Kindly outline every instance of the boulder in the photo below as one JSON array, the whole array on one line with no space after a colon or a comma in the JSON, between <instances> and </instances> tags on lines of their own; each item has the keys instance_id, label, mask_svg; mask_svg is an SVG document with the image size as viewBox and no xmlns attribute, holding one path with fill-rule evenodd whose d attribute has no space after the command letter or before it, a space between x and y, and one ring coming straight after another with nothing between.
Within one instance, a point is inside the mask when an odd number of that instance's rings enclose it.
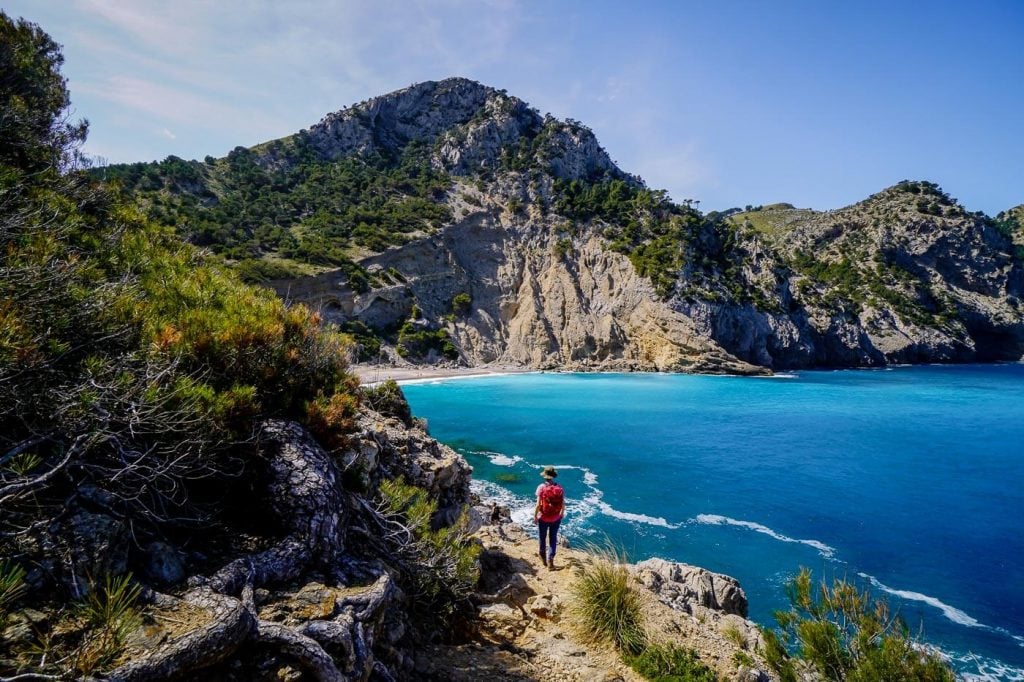
<instances>
[{"instance_id":1,"label":"boulder","mask_svg":"<svg viewBox=\"0 0 1024 682\"><path fill-rule=\"evenodd\" d=\"M633 569L639 581L655 594L659 600L681 611L692 612L692 606L699 606L729 614L734 614L745 618L748 612L748 604L745 594L736 579L698 567L654 558L638 563Z\"/></svg>"}]
</instances>

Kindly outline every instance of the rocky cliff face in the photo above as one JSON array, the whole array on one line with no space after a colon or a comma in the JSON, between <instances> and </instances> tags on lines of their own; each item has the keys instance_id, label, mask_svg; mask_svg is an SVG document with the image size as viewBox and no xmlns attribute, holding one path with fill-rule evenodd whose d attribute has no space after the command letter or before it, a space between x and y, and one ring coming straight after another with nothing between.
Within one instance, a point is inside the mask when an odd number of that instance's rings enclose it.
<instances>
[{"instance_id":1,"label":"rocky cliff face","mask_svg":"<svg viewBox=\"0 0 1024 682\"><path fill-rule=\"evenodd\" d=\"M314 301L323 308L329 320L358 319L375 328L388 328L409 317L415 305L427 320L440 320L460 349L462 359L469 364L504 363L540 368L555 368L760 373L757 368L736 360L697 330L691 320L658 299L649 281L639 276L626 256L609 251L600 237L590 231L571 238L560 233L555 219L510 212L504 196L492 196L460 183L452 192L453 205L463 218L436 235L364 260L371 273L400 272L404 281L358 294L340 284L333 273L304 281L283 283L289 295ZM452 300L460 293L469 294L471 303L466 314L452 315Z\"/></svg>"},{"instance_id":2,"label":"rocky cliff face","mask_svg":"<svg viewBox=\"0 0 1024 682\"><path fill-rule=\"evenodd\" d=\"M1024 354L1024 318L1020 300L1024 287L1024 270L1011 242L986 215L970 214L932 184L903 182L851 207L829 212L802 211L783 206L734 216L748 264L741 276L744 288L759 292L763 306L674 299L674 307L696 322L698 329L744 360L769 367L866 366L900 363L1017 360Z\"/></svg>"},{"instance_id":3,"label":"rocky cliff face","mask_svg":"<svg viewBox=\"0 0 1024 682\"><path fill-rule=\"evenodd\" d=\"M826 213L777 205L750 211L702 215L686 203L677 206L616 166L588 128L542 115L515 97L464 78L423 83L332 113L303 133L201 164L167 160L159 166L160 183L133 166L116 172L145 196L157 218L173 218L190 240L213 245L286 296L322 304L331 321L363 324L397 349L419 332L411 359L433 361L442 354L466 364L497 362L542 368L739 372L814 366L873 366L895 363L1015 360L1024 356L1024 251L1019 206L993 218L968 212L933 183L905 181L852 206Z\"/></svg>"}]
</instances>

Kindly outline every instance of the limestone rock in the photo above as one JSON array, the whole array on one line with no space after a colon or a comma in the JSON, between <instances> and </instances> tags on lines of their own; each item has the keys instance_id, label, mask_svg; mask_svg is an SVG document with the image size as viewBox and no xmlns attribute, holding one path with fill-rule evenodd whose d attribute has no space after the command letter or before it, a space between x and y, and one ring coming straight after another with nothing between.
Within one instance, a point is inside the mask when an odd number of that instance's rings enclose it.
<instances>
[{"instance_id":1,"label":"limestone rock","mask_svg":"<svg viewBox=\"0 0 1024 682\"><path fill-rule=\"evenodd\" d=\"M637 563L633 569L640 582L655 594L659 600L680 610L689 612L696 605L729 614L734 614L746 618L748 606L746 597L738 582L733 578L698 567L655 558Z\"/></svg>"},{"instance_id":2,"label":"limestone rock","mask_svg":"<svg viewBox=\"0 0 1024 682\"><path fill-rule=\"evenodd\" d=\"M383 478L403 477L409 482L428 491L438 502L439 508L435 523L451 524L470 500L469 485L472 469L460 454L431 438L419 425L408 427L398 419L381 415L365 408L358 418L358 430L353 439L353 444L345 455L347 469L364 472L367 479L377 483Z\"/></svg>"},{"instance_id":3,"label":"limestone rock","mask_svg":"<svg viewBox=\"0 0 1024 682\"><path fill-rule=\"evenodd\" d=\"M526 606L527 610L538 618L558 620L557 619L562 607L561 599L557 595L551 594L534 595L528 599Z\"/></svg>"}]
</instances>

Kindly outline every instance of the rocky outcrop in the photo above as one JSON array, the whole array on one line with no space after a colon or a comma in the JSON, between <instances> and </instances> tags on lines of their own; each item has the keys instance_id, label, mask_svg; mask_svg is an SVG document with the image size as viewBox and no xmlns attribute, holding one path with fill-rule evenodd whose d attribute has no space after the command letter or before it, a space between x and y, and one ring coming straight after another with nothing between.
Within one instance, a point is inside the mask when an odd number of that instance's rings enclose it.
<instances>
[{"instance_id":1,"label":"rocky outcrop","mask_svg":"<svg viewBox=\"0 0 1024 682\"><path fill-rule=\"evenodd\" d=\"M427 491L432 499L438 502L438 515L434 522L446 526L453 522L470 499L469 488L472 470L464 458L449 447L431 438L419 424L404 424L400 419L365 410L360 416L353 446L343 454L342 466L351 478L356 478L363 489L372 490L384 479L404 478L408 482Z\"/></svg>"},{"instance_id":2,"label":"rocky outcrop","mask_svg":"<svg viewBox=\"0 0 1024 682\"><path fill-rule=\"evenodd\" d=\"M711 572L699 567L652 558L634 565L633 569L638 579L663 602L678 610L692 613L694 606L746 617L748 606L746 597L737 580L728 576Z\"/></svg>"},{"instance_id":3,"label":"rocky outcrop","mask_svg":"<svg viewBox=\"0 0 1024 682\"><path fill-rule=\"evenodd\" d=\"M111 590L109 581L121 576L139 587L138 605L146 620L127 633L124 651L103 666L103 678L125 682L166 679L296 679L301 676L325 681L407 678L414 667L412 601L423 597L404 592L421 559L414 549L415 539L397 516L380 508L376 499L381 480L402 478L426 491L439 506L435 526L452 524L469 502L470 468L461 456L430 438L402 409L396 417L363 407L354 430L336 451L327 452L302 425L284 420L266 420L246 451L246 494L258 500L246 508L262 515L256 523L234 520L230 532L213 538L186 534L133 543L133 531L103 492L83 485L58 520L25 540L42 543L51 559L39 563L26 582L34 587L43 581L64 583L65 593L84 601L90 590ZM9 637L32 643L31 609L11 622L17 627ZM84 639L82 656L100 644ZM153 538L136 527L134 538ZM12 661L0 661L0 667L11 671Z\"/></svg>"},{"instance_id":4,"label":"rocky outcrop","mask_svg":"<svg viewBox=\"0 0 1024 682\"><path fill-rule=\"evenodd\" d=\"M450 78L440 81L428 81L372 99L326 116L308 130L308 140L325 160L351 155L396 154L411 142L430 148L433 165L459 176L497 172L512 149L523 146L531 161L545 167L553 178L582 179L607 176L639 181L618 169L589 129L574 121L560 121L550 116L543 117L523 101L500 90L463 78Z\"/></svg>"},{"instance_id":5,"label":"rocky outcrop","mask_svg":"<svg viewBox=\"0 0 1024 682\"><path fill-rule=\"evenodd\" d=\"M478 632L469 643L432 647L417 657L416 671L431 679L471 680L490 679L521 682L551 678L585 681L602 679L643 680L611 647L591 641L580 631L580 616L575 612L573 587L581 571L602 558L563 545L559 549L554 570L538 568L535 537L499 512L476 533L485 548L480 556L481 578L476 596ZM654 559L627 568L638 578L634 584L644 615L644 625L650 640L684 647L692 652L722 680L765 681L776 679L761 658L758 627L737 613L746 611L746 599L734 579L697 568Z\"/></svg>"}]
</instances>

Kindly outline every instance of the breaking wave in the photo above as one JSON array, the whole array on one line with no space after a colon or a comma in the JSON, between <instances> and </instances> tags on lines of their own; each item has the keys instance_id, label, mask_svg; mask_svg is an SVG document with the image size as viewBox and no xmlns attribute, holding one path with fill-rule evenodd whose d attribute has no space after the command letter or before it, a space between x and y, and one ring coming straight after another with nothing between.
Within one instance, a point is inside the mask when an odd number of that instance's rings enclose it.
<instances>
[{"instance_id":1,"label":"breaking wave","mask_svg":"<svg viewBox=\"0 0 1024 682\"><path fill-rule=\"evenodd\" d=\"M963 611L947 604L934 597L911 591L895 589L883 584L876 577L863 573L858 573L859 576L867 580L875 587L885 592L906 600L922 602L940 610L947 619L964 626L984 628L988 627Z\"/></svg>"},{"instance_id":2,"label":"breaking wave","mask_svg":"<svg viewBox=\"0 0 1024 682\"><path fill-rule=\"evenodd\" d=\"M815 548L824 558L833 559L836 551L833 547L819 541L811 539L800 539L789 537L761 524L749 521L739 520L724 516L711 514L699 514L694 519L697 523L708 525L727 525L745 528L766 535L782 542L803 544Z\"/></svg>"}]
</instances>

